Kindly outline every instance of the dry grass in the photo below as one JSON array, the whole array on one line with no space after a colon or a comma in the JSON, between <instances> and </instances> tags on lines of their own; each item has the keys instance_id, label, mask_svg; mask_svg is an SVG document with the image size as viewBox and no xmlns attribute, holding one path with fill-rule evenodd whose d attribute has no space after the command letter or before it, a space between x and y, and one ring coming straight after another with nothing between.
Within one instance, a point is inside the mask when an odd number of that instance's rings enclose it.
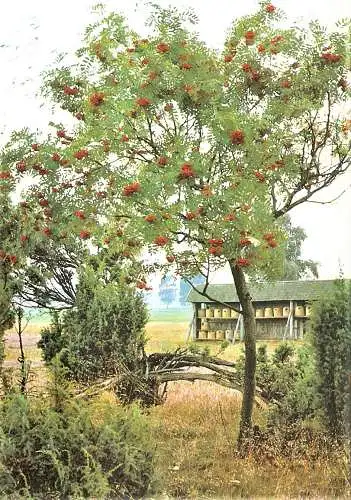
<instances>
[{"instance_id":1,"label":"dry grass","mask_svg":"<svg viewBox=\"0 0 351 500\"><path fill-rule=\"evenodd\" d=\"M235 442L238 426L240 407L240 394L205 382L199 382L189 385L176 383L171 387L168 399L164 406L151 410L151 416L157 448L156 472L159 479L156 488L161 489L172 497L193 498L204 498L273 497L286 498L311 496L336 498L345 494L345 483L342 458L333 457L329 460L311 461L304 459L287 460L276 457L258 460L252 456L246 459L240 459L235 452ZM256 414L255 419L260 425L265 416Z\"/></svg>"}]
</instances>

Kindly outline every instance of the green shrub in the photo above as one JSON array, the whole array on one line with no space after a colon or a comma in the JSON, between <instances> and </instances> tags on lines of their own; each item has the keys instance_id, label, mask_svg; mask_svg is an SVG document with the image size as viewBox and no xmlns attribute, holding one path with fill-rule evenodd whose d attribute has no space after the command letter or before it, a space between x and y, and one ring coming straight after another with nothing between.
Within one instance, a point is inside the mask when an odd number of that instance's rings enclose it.
<instances>
[{"instance_id":1,"label":"green shrub","mask_svg":"<svg viewBox=\"0 0 351 500\"><path fill-rule=\"evenodd\" d=\"M349 425L350 405L348 401L350 388L349 383L351 360L351 330L350 311L351 289L342 279L335 283L335 293L331 296L325 298L315 305L312 325L313 341L316 354L316 366L318 377L318 390L324 410L326 425L329 431L333 436L342 438L347 432L347 426Z\"/></svg>"},{"instance_id":2,"label":"green shrub","mask_svg":"<svg viewBox=\"0 0 351 500\"><path fill-rule=\"evenodd\" d=\"M145 343L144 329L147 319L147 311L141 296L125 283L105 283L99 279L91 268L87 267L80 274L77 291L75 307L64 313L61 318L54 317L51 326L41 331L42 337L38 345L42 348L44 359L48 362L60 351L62 360L69 369L70 376L74 379L81 382L90 382L102 377L110 376L119 371L122 364L127 370L134 371L139 361L143 356Z\"/></svg>"},{"instance_id":3,"label":"green shrub","mask_svg":"<svg viewBox=\"0 0 351 500\"><path fill-rule=\"evenodd\" d=\"M19 394L11 394L0 403L0 492L7 497L11 495L42 499L59 498L138 498L146 494L152 473L152 448L145 421L137 407L122 408L111 402L79 403L71 400L59 411L38 400L32 402Z\"/></svg>"},{"instance_id":4,"label":"green shrub","mask_svg":"<svg viewBox=\"0 0 351 500\"><path fill-rule=\"evenodd\" d=\"M297 349L290 343L282 342L277 347L272 355L268 356L266 346L259 346L257 352L257 364L256 375L257 385L262 391L262 396L272 403L269 414L268 425L290 426L316 417L318 413L317 383L315 373L315 362L313 348L308 344ZM243 374L243 358L238 361L237 369L239 374Z\"/></svg>"},{"instance_id":5,"label":"green shrub","mask_svg":"<svg viewBox=\"0 0 351 500\"><path fill-rule=\"evenodd\" d=\"M49 326L45 326L40 332L41 338L38 343L38 347L42 350L43 360L48 363L64 348L67 343L63 334L63 327L62 320L59 313L55 311L51 313L51 322Z\"/></svg>"}]
</instances>

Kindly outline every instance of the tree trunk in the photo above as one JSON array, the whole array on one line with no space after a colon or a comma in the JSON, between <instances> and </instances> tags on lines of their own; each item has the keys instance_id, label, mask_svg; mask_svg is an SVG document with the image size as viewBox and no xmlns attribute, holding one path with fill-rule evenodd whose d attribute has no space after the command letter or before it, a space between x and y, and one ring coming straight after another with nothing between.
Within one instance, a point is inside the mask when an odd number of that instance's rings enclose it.
<instances>
[{"instance_id":1,"label":"tree trunk","mask_svg":"<svg viewBox=\"0 0 351 500\"><path fill-rule=\"evenodd\" d=\"M256 323L254 309L252 303L252 299L250 295L242 268L232 263L230 265L238 297L242 307L244 330L245 356L245 366L244 379L243 398L241 412L241 417L239 429L238 444L239 450L245 453L252 428L252 416L255 397L255 389L256 381L255 377L256 369Z\"/></svg>"}]
</instances>

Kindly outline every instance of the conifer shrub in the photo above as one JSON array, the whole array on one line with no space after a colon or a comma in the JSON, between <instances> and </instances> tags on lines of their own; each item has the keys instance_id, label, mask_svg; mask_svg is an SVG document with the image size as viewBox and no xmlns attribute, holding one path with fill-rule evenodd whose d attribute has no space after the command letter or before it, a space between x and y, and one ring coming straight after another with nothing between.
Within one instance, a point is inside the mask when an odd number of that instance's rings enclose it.
<instances>
[{"instance_id":1,"label":"conifer shrub","mask_svg":"<svg viewBox=\"0 0 351 500\"><path fill-rule=\"evenodd\" d=\"M104 498L124 499L144 496L151 479L153 463L152 456L152 447L146 422L137 406L126 408L117 405L115 401L96 401L92 403L74 400L66 386L60 386L65 372L56 367L55 382L50 390L52 397L49 401L25 398L22 394L14 393L6 396L0 403L0 492L8 498L13 495L28 498L48 499L53 498Z\"/></svg>"},{"instance_id":2,"label":"conifer shrub","mask_svg":"<svg viewBox=\"0 0 351 500\"><path fill-rule=\"evenodd\" d=\"M76 298L75 307L58 316L53 316L51 325L42 330L39 345L43 352L43 356L46 362L50 362L56 354L60 353L61 360L69 369L69 376L76 381L86 383L105 377L113 375L120 371L122 365L125 370L133 372L144 355L145 338L144 329L147 319L147 311L141 295L123 282L115 283L106 283L99 279L91 268L87 267L80 272Z\"/></svg>"},{"instance_id":3,"label":"conifer shrub","mask_svg":"<svg viewBox=\"0 0 351 500\"><path fill-rule=\"evenodd\" d=\"M351 322L350 318L351 306L351 287L343 280L335 281L334 294L324 298L315 305L313 317L312 339L316 355L316 369L318 377L318 391L323 409L326 427L332 436L343 439L350 431L350 417L351 413L350 398L351 389L350 385L351 375Z\"/></svg>"}]
</instances>

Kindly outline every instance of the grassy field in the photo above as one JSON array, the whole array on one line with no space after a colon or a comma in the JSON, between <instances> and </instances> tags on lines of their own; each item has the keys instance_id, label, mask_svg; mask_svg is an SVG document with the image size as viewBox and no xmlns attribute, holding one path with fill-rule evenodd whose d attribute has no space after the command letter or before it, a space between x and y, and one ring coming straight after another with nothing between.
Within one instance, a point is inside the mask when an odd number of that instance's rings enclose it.
<instances>
[{"instance_id":1,"label":"grassy field","mask_svg":"<svg viewBox=\"0 0 351 500\"><path fill-rule=\"evenodd\" d=\"M253 454L243 460L235 453L235 444L240 414L241 395L237 392L211 383L200 381L195 383L181 382L169 384L165 405L150 409L148 413L156 449L154 490L153 499L187 498L196 499L229 499L241 497L286 498L344 498L346 493L345 486L345 457L336 455L319 459L313 457L313 445L309 451L311 457L285 459L275 456L274 452L258 456ZM178 317L174 310L155 312L146 327L148 342L147 348L149 352L168 351L185 344L190 319L186 312ZM38 364L42 356L36 345L44 321L30 323L25 333L26 351L27 358ZM202 347L208 346L212 354L234 361L242 353L242 344L238 343L222 351L218 343L200 342ZM11 331L6 348L6 361L16 367L19 353L15 333ZM33 368L32 385L38 387L46 377L43 365ZM264 412L256 410L255 423L261 425L265 420ZM273 351L278 342L267 342L269 351Z\"/></svg>"}]
</instances>

